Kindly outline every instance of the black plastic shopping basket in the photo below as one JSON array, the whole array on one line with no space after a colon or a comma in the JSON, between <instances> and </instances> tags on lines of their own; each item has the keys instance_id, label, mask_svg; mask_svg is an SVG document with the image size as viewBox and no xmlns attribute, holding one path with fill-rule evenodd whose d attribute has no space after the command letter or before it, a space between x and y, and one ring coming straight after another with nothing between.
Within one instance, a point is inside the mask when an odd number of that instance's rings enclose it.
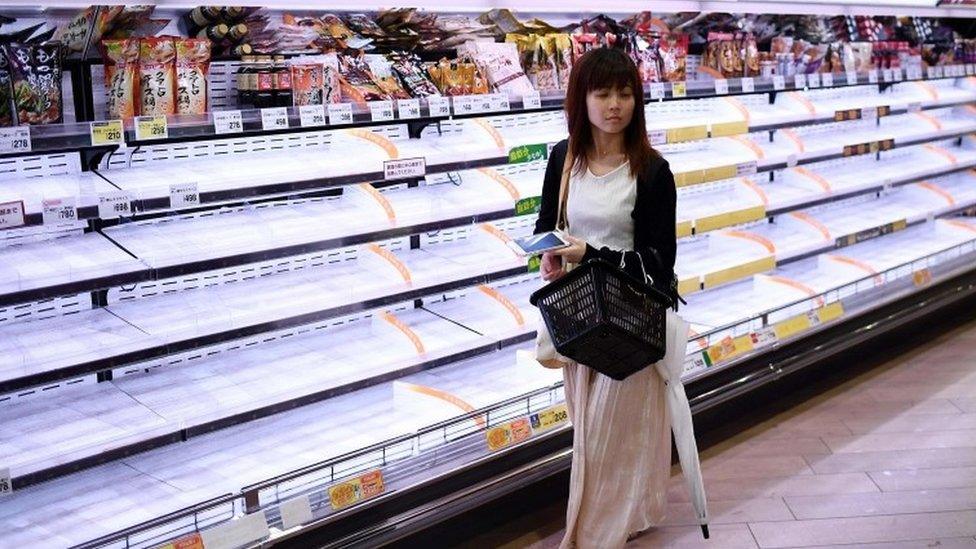
<instances>
[{"instance_id":1,"label":"black plastic shopping basket","mask_svg":"<svg viewBox=\"0 0 976 549\"><path fill-rule=\"evenodd\" d=\"M556 350L560 354L616 380L621 380L663 358L666 351L666 310L671 307L671 300L661 292L603 260L591 260L574 269L558 280L543 287L532 294L529 301L539 308Z\"/></svg>"}]
</instances>

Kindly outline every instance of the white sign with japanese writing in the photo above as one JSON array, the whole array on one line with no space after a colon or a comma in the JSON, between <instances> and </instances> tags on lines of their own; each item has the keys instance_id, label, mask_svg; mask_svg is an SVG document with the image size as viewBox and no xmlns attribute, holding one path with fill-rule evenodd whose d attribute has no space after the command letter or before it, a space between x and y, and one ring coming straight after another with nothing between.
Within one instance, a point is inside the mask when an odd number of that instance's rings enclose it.
<instances>
[{"instance_id":1,"label":"white sign with japanese writing","mask_svg":"<svg viewBox=\"0 0 976 549\"><path fill-rule=\"evenodd\" d=\"M42 201L42 216L44 225L52 225L69 224L78 221L76 203L74 198L61 198L59 199L46 199Z\"/></svg>"}]
</instances>

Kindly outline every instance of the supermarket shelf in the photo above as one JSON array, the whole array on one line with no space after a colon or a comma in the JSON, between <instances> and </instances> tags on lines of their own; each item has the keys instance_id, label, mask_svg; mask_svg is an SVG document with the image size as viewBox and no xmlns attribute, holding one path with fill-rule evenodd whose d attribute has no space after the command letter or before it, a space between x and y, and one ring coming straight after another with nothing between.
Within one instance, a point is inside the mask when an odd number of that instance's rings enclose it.
<instances>
[{"instance_id":1,"label":"supermarket shelf","mask_svg":"<svg viewBox=\"0 0 976 549\"><path fill-rule=\"evenodd\" d=\"M353 265L349 262L330 265L326 278L299 270L291 274L259 278L244 285L233 284L152 297L151 302L137 299L66 317L0 327L5 353L0 393L19 391L228 341L307 324L505 278L525 273L527 268L500 240L491 237L471 243L463 242L395 253L389 260L379 248L376 253L368 251ZM51 345L37 345L54 331L60 340L73 344L67 350ZM255 311L254 300L257 295L268 301L268 307Z\"/></svg>"}]
</instances>

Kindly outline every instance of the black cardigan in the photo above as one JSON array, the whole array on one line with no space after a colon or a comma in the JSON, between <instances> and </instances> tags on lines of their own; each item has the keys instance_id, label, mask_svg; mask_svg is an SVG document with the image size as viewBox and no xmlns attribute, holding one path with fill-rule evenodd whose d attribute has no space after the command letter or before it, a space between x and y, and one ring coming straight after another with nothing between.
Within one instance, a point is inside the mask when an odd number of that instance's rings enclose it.
<instances>
[{"instance_id":1,"label":"black cardigan","mask_svg":"<svg viewBox=\"0 0 976 549\"><path fill-rule=\"evenodd\" d=\"M636 251L642 260L647 273L653 278L654 286L677 302L678 298L674 267L676 251L676 192L674 178L667 161L656 154L643 173L638 176L635 206L631 214L634 221L634 250L615 250L605 247L598 249L588 244L583 261L593 258L600 258L619 266L622 256L626 258L624 270L640 280L643 276ZM535 228L535 234L554 230L556 226L561 175L569 142L564 140L554 146L549 157L544 180L540 212Z\"/></svg>"}]
</instances>

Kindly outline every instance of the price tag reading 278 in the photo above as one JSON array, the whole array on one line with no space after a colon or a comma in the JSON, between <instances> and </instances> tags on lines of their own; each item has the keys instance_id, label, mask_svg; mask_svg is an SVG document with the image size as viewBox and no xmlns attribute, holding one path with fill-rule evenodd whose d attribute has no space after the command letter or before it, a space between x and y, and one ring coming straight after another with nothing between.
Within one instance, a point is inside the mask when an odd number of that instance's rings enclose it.
<instances>
[{"instance_id":1,"label":"price tag reading 278","mask_svg":"<svg viewBox=\"0 0 976 549\"><path fill-rule=\"evenodd\" d=\"M32 150L32 146L29 127L25 126L20 127L0 128L0 153L14 153L29 152Z\"/></svg>"},{"instance_id":2,"label":"price tag reading 278","mask_svg":"<svg viewBox=\"0 0 976 549\"><path fill-rule=\"evenodd\" d=\"M243 132L243 118L240 110L229 110L227 111L216 111L212 114L215 133L219 135L239 133Z\"/></svg>"}]
</instances>

